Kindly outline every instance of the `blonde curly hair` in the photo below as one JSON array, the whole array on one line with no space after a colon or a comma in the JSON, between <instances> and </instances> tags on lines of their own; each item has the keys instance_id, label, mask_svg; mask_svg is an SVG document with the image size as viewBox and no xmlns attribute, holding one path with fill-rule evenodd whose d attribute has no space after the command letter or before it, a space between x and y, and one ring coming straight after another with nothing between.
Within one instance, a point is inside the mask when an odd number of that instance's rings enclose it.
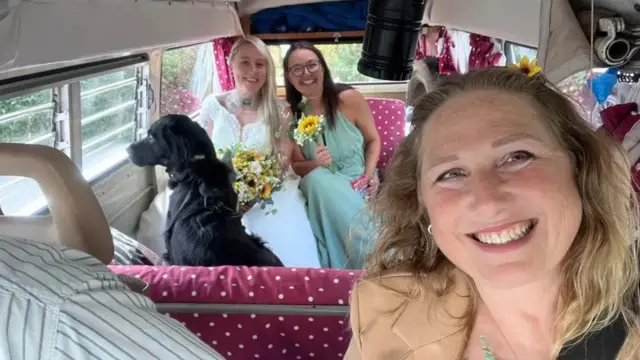
<instances>
[{"instance_id":1,"label":"blonde curly hair","mask_svg":"<svg viewBox=\"0 0 640 360\"><path fill-rule=\"evenodd\" d=\"M418 287L425 281L415 281L416 286L407 297L414 297L425 291L443 295L451 289L453 264L442 253L427 230L430 223L429 216L419 197L421 146L425 125L435 110L455 96L472 91L493 89L530 98L547 126L571 158L577 187L583 203L583 215L577 236L562 262L563 287L560 294L563 306L556 323L556 337L553 351L556 356L564 344L579 340L589 332L601 329L623 314L629 323L634 320L635 294L638 288L638 266L635 236L638 223L637 204L632 188L630 165L619 146L601 132L593 131L577 112L571 100L556 89L541 75L529 77L517 71L503 68L490 68L448 78L436 89L424 95L417 101L413 118L414 129L398 147L385 173L385 180L381 185L380 193L371 206L380 226L376 249L368 259L366 280L397 272L410 272L417 278L429 277L429 289ZM475 301L471 301L472 306L467 315L468 331L475 317Z\"/></svg>"}]
</instances>

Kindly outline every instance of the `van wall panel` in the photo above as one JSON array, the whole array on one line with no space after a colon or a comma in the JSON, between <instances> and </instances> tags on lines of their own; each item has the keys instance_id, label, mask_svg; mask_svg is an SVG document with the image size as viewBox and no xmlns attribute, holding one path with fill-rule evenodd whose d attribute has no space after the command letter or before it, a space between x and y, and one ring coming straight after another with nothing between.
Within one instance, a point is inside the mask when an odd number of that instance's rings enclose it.
<instances>
[{"instance_id":1,"label":"van wall panel","mask_svg":"<svg viewBox=\"0 0 640 360\"><path fill-rule=\"evenodd\" d=\"M129 163L105 177L93 185L92 187L110 224L119 230L132 236L135 231L140 215L149 205L155 194L155 188L153 184L153 174L151 168L139 168Z\"/></svg>"}]
</instances>

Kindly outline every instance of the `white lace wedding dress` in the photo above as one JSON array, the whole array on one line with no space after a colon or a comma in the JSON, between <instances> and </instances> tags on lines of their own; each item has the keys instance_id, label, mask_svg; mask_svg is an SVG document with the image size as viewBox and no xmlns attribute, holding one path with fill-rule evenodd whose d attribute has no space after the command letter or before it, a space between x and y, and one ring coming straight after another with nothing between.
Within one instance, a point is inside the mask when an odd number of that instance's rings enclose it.
<instances>
[{"instance_id":1,"label":"white lace wedding dress","mask_svg":"<svg viewBox=\"0 0 640 360\"><path fill-rule=\"evenodd\" d=\"M301 178L294 175L287 178L284 183L283 189L272 194L276 213L267 215L266 211L257 206L253 208L243 216L242 221L248 232L260 236L268 245L287 267L302 267L319 268L320 264L316 240L307 217L304 198L298 187ZM245 125L242 129L236 117L225 109L218 101L215 96L211 95L203 101L200 118L202 127L207 128L207 121L213 121L213 131L212 140L216 149L228 147L241 141L245 146L259 152L269 152L271 148L267 125L263 122ZM157 243L157 239L152 239L158 236L162 237L162 231L168 203L164 194L158 194L151 206L142 216L138 233L138 241L143 243L152 241Z\"/></svg>"},{"instance_id":2,"label":"white lace wedding dress","mask_svg":"<svg viewBox=\"0 0 640 360\"><path fill-rule=\"evenodd\" d=\"M293 174L285 179L282 190L272 193L276 214L268 214L259 206L255 206L243 216L242 222L248 231L260 236L283 262L285 266L294 267L320 267L316 240L306 214L304 197L298 187L301 178ZM216 149L227 148L241 141L246 147L261 153L267 153L271 151L271 144L268 126L263 122L248 124L241 127L238 119L220 104L214 95L210 95L204 100L200 117L202 125L206 128L206 121L213 121L213 129L212 140Z\"/></svg>"}]
</instances>

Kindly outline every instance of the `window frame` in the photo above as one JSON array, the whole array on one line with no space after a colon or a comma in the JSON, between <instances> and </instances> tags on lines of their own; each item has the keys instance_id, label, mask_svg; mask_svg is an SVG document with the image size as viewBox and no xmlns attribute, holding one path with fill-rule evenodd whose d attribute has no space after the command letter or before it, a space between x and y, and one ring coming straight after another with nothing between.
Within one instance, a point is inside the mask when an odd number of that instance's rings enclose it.
<instances>
[{"instance_id":1,"label":"window frame","mask_svg":"<svg viewBox=\"0 0 640 360\"><path fill-rule=\"evenodd\" d=\"M160 56L160 70L159 74L160 84L159 89L158 104L161 104L163 97L163 88L164 88L162 83L163 79L163 60L165 53L176 50L179 50L191 47L194 47L206 44L212 44L217 38L213 38L206 41L201 41L184 45L173 47L163 49L163 50ZM201 114L202 108L202 104L200 104L200 107L196 110L186 114L189 117L195 122L199 122L199 118ZM216 64L214 58L213 64L214 68L212 82L218 80ZM159 111L160 115L161 113L160 109Z\"/></svg>"},{"instance_id":2,"label":"window frame","mask_svg":"<svg viewBox=\"0 0 640 360\"><path fill-rule=\"evenodd\" d=\"M145 137L149 124L148 112L149 108L149 101L148 94L150 85L149 82L149 64L148 63L137 64L98 73L92 76L79 79L70 85L77 89L78 94L71 99L77 99L77 104L73 104L75 109L74 116L71 120L71 131L75 132L79 135L80 141L72 142L71 151L79 154L79 158L72 159L81 170L87 181L91 184L93 184L103 177L105 173L110 173L110 170L117 171L126 165L129 161L127 157L124 157L116 163L111 166L106 167L98 171L94 175L87 177L84 173L83 160L84 148L89 146L82 141L82 120L81 108L83 95L80 89L80 81L113 73L125 71L133 68L136 69L135 81L136 87L134 100L130 100L128 106L135 105L136 108L134 117L134 121L130 124L122 126L115 130L128 130L124 127L134 127L134 142ZM112 136L118 132L110 131L110 132L96 139L89 141L89 143ZM111 109L107 109L97 113L103 115ZM113 84L109 84L96 89L111 87ZM109 91L115 88L111 88L103 91ZM119 104L120 107L124 108L123 104ZM83 97L89 97L85 93ZM94 92L96 88L89 91Z\"/></svg>"},{"instance_id":3,"label":"window frame","mask_svg":"<svg viewBox=\"0 0 640 360\"><path fill-rule=\"evenodd\" d=\"M515 61L515 48L513 47L519 47L527 49L536 52L536 57L537 55L538 49L533 47L531 47L517 43L509 41L504 41L504 51L506 59L506 63L509 64L515 64L519 63ZM532 60L534 59L529 59Z\"/></svg>"},{"instance_id":4,"label":"window frame","mask_svg":"<svg viewBox=\"0 0 640 360\"><path fill-rule=\"evenodd\" d=\"M91 176L87 176L83 167L83 148L87 147L86 143L82 141L82 95L80 85L81 80L94 78L111 73L119 72L131 69L136 69L135 83L135 99L127 106L135 105L134 121L132 125L134 132L134 142L144 137L150 124L149 115L150 105L154 102L150 79L150 64L148 54L139 54L126 57L75 66L2 80L0 80L0 101L11 99L44 90L52 90L52 104L47 106L39 105L43 110L51 106L52 110L52 135L54 139L54 148L64 152L76 164L89 184L94 185L106 177L124 168L129 162L128 158L124 157L109 166L103 166ZM27 212L30 203L25 204L19 215L28 216L48 214L48 207L44 198L44 205ZM32 107L21 111L3 115L0 119L8 120L34 111ZM108 92L114 89L113 84L108 84L96 89L106 88ZM34 143L33 139L25 143Z\"/></svg>"}]
</instances>

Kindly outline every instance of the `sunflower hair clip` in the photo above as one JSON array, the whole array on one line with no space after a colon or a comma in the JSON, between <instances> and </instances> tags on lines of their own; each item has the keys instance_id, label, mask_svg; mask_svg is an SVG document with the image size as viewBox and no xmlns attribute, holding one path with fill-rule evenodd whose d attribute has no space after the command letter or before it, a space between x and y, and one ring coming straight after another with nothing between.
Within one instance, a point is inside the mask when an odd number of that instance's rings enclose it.
<instances>
[{"instance_id":1,"label":"sunflower hair clip","mask_svg":"<svg viewBox=\"0 0 640 360\"><path fill-rule=\"evenodd\" d=\"M528 77L532 77L542 71L542 67L537 65L537 59L530 60L525 54L520 60L519 64L509 64L508 67L510 69L519 71L527 75Z\"/></svg>"}]
</instances>

